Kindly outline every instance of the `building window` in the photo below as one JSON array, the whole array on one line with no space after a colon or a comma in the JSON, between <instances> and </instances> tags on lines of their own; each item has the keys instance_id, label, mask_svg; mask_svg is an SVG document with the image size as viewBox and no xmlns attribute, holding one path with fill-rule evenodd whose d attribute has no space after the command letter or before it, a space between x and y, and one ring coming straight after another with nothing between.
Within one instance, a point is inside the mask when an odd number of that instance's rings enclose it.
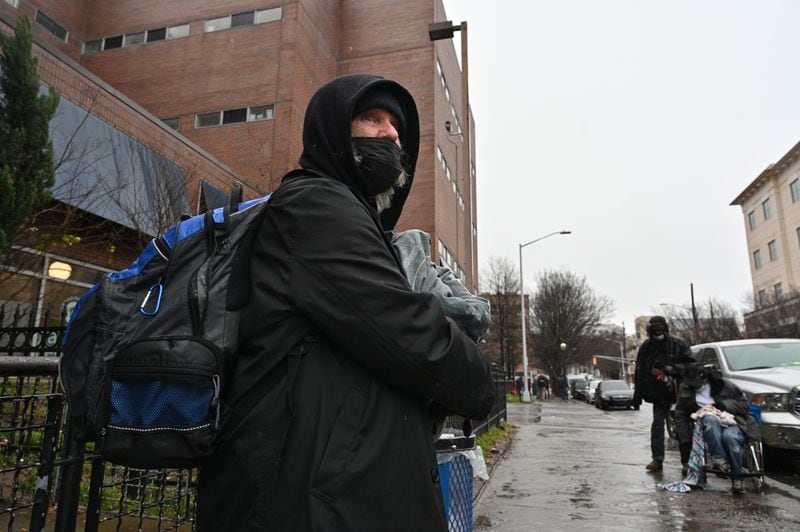
<instances>
[{"instance_id":1,"label":"building window","mask_svg":"<svg viewBox=\"0 0 800 532\"><path fill-rule=\"evenodd\" d=\"M19 0L5 0L5 2L15 8L18 8L19 4Z\"/></svg>"},{"instance_id":2,"label":"building window","mask_svg":"<svg viewBox=\"0 0 800 532\"><path fill-rule=\"evenodd\" d=\"M238 109L231 109L223 111L222 125L226 125L229 124L245 122L247 118L247 108L240 108Z\"/></svg>"},{"instance_id":3,"label":"building window","mask_svg":"<svg viewBox=\"0 0 800 532\"><path fill-rule=\"evenodd\" d=\"M774 285L774 291L775 301L781 301L783 298L783 294L784 296L783 290L782 283L779 282Z\"/></svg>"},{"instance_id":4,"label":"building window","mask_svg":"<svg viewBox=\"0 0 800 532\"><path fill-rule=\"evenodd\" d=\"M108 50L120 48L123 46L123 35L118 35L120 36L108 37L104 39L104 50Z\"/></svg>"},{"instance_id":5,"label":"building window","mask_svg":"<svg viewBox=\"0 0 800 532\"><path fill-rule=\"evenodd\" d=\"M790 183L790 189L792 201L794 203L800 200L800 179L796 179Z\"/></svg>"},{"instance_id":6,"label":"building window","mask_svg":"<svg viewBox=\"0 0 800 532\"><path fill-rule=\"evenodd\" d=\"M275 21L280 20L282 16L282 7L277 7L275 8L266 9L262 10L257 10L255 14L255 23L260 24L267 23Z\"/></svg>"},{"instance_id":7,"label":"building window","mask_svg":"<svg viewBox=\"0 0 800 532\"><path fill-rule=\"evenodd\" d=\"M265 105L242 108L238 108L206 113L196 114L195 128L201 128L214 126L256 121L265 120L274 118L275 106L271 105Z\"/></svg>"},{"instance_id":8,"label":"building window","mask_svg":"<svg viewBox=\"0 0 800 532\"><path fill-rule=\"evenodd\" d=\"M765 306L767 303L767 297L766 290L762 289L758 291L758 298L759 306Z\"/></svg>"},{"instance_id":9,"label":"building window","mask_svg":"<svg viewBox=\"0 0 800 532\"><path fill-rule=\"evenodd\" d=\"M178 130L180 125L180 118L178 117L174 117L170 118L165 118L161 119L164 124L171 128L175 130Z\"/></svg>"},{"instance_id":10,"label":"building window","mask_svg":"<svg viewBox=\"0 0 800 532\"><path fill-rule=\"evenodd\" d=\"M219 31L230 28L230 16L227 16L218 18L206 20L204 24L204 33Z\"/></svg>"},{"instance_id":11,"label":"building window","mask_svg":"<svg viewBox=\"0 0 800 532\"><path fill-rule=\"evenodd\" d=\"M748 215L748 221L750 230L754 230L756 227L757 223L756 218L755 211L751 211Z\"/></svg>"},{"instance_id":12,"label":"building window","mask_svg":"<svg viewBox=\"0 0 800 532\"><path fill-rule=\"evenodd\" d=\"M246 13L233 14L231 17L231 22L230 26L235 27L248 25L252 25L254 22L254 12L244 12Z\"/></svg>"},{"instance_id":13,"label":"building window","mask_svg":"<svg viewBox=\"0 0 800 532\"><path fill-rule=\"evenodd\" d=\"M754 266L756 270L760 269L761 265L761 259L760 250L757 250L753 252L753 254Z\"/></svg>"},{"instance_id":14,"label":"building window","mask_svg":"<svg viewBox=\"0 0 800 532\"><path fill-rule=\"evenodd\" d=\"M67 42L68 38L68 30L46 15L41 10L37 10L35 17L35 22L64 42Z\"/></svg>"},{"instance_id":15,"label":"building window","mask_svg":"<svg viewBox=\"0 0 800 532\"><path fill-rule=\"evenodd\" d=\"M195 127L198 128L216 126L220 124L220 117L221 113L218 111L209 113L196 114L196 120Z\"/></svg>"},{"instance_id":16,"label":"building window","mask_svg":"<svg viewBox=\"0 0 800 532\"><path fill-rule=\"evenodd\" d=\"M769 257L771 262L777 260L778 256L777 245L775 240L771 240L768 244Z\"/></svg>"},{"instance_id":17,"label":"building window","mask_svg":"<svg viewBox=\"0 0 800 532\"><path fill-rule=\"evenodd\" d=\"M250 107L248 113L247 121L254 121L265 120L274 118L274 105L266 105L262 106Z\"/></svg>"},{"instance_id":18,"label":"building window","mask_svg":"<svg viewBox=\"0 0 800 532\"><path fill-rule=\"evenodd\" d=\"M146 36L144 31L141 32L133 33L125 35L124 44L125 47L134 46L134 45L143 44L145 41L145 36Z\"/></svg>"},{"instance_id":19,"label":"building window","mask_svg":"<svg viewBox=\"0 0 800 532\"><path fill-rule=\"evenodd\" d=\"M158 28L156 29L152 29L147 31L147 36L146 41L147 43L163 40L166 38L166 28Z\"/></svg>"},{"instance_id":20,"label":"building window","mask_svg":"<svg viewBox=\"0 0 800 532\"><path fill-rule=\"evenodd\" d=\"M800 245L800 227L798 227L796 228L796 232L798 239L798 245Z\"/></svg>"},{"instance_id":21,"label":"building window","mask_svg":"<svg viewBox=\"0 0 800 532\"><path fill-rule=\"evenodd\" d=\"M204 31L206 33L219 31L231 28L257 24L261 24L280 20L282 15L282 7L254 11L244 12L206 20L204 24Z\"/></svg>"},{"instance_id":22,"label":"building window","mask_svg":"<svg viewBox=\"0 0 800 532\"><path fill-rule=\"evenodd\" d=\"M102 50L103 42L102 39L95 40L84 42L83 47L83 54L93 53Z\"/></svg>"},{"instance_id":23,"label":"building window","mask_svg":"<svg viewBox=\"0 0 800 532\"><path fill-rule=\"evenodd\" d=\"M767 198L763 203L762 201L762 206L764 217L765 220L770 218L772 214L772 211L771 198Z\"/></svg>"},{"instance_id":24,"label":"building window","mask_svg":"<svg viewBox=\"0 0 800 532\"><path fill-rule=\"evenodd\" d=\"M190 32L190 24L184 24L170 27L166 28L166 39L173 39L187 37Z\"/></svg>"}]
</instances>

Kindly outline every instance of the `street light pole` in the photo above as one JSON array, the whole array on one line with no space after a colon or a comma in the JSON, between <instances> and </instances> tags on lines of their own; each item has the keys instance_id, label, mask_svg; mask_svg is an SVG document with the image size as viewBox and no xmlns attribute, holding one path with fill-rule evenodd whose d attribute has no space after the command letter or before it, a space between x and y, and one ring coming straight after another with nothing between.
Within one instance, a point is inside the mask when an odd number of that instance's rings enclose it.
<instances>
[{"instance_id":1,"label":"street light pole","mask_svg":"<svg viewBox=\"0 0 800 532\"><path fill-rule=\"evenodd\" d=\"M520 297L521 319L522 348L523 362L523 402L530 403L530 393L528 385L528 365L526 335L526 317L524 299L524 283L523 270L522 249L527 246L549 237L560 234L571 234L571 231L556 231L543 236L523 244L519 244L520 280Z\"/></svg>"}]
</instances>

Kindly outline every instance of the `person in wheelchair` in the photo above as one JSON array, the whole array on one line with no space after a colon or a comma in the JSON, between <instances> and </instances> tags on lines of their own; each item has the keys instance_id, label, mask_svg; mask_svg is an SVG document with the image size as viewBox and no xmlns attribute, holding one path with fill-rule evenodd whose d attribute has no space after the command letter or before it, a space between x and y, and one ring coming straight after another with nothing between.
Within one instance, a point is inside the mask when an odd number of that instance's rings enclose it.
<instances>
[{"instance_id":1,"label":"person in wheelchair","mask_svg":"<svg viewBox=\"0 0 800 532\"><path fill-rule=\"evenodd\" d=\"M749 410L748 400L742 391L734 384L725 380L713 366L704 366L700 364L689 364L684 370L675 410L675 417L684 477L688 473L690 456L693 444L693 434L695 423L701 424L706 456L711 456L706 469L730 475L732 482L732 492L741 494L744 490L742 463L743 451L746 441L757 441L760 437L758 425Z\"/></svg>"}]
</instances>

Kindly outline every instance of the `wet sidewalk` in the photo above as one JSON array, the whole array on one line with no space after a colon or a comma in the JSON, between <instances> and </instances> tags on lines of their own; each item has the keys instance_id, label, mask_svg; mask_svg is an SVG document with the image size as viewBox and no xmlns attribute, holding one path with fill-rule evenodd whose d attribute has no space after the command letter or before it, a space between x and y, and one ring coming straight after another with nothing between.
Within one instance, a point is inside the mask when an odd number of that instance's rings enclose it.
<instances>
[{"instance_id":1,"label":"wet sidewalk","mask_svg":"<svg viewBox=\"0 0 800 532\"><path fill-rule=\"evenodd\" d=\"M477 498L474 509L475 530L520 531L573 531L752 530L800 530L800 491L790 486L768 479L763 493L731 494L729 480L710 476L706 490L672 494L655 485L680 480L680 458L675 443L668 445L664 471L657 474L648 474L643 467L650 460L649 431L652 412L646 403L640 411L626 410L603 411L583 402L555 400L526 404L514 403L508 404L508 421L519 428L514 441L510 444Z\"/></svg>"}]
</instances>

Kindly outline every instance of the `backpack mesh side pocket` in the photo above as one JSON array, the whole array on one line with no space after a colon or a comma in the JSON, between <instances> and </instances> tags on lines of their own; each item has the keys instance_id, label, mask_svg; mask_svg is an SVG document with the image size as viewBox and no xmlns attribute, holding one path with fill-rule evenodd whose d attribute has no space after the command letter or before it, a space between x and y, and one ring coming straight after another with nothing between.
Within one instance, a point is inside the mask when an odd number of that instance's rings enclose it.
<instances>
[{"instance_id":1,"label":"backpack mesh side pocket","mask_svg":"<svg viewBox=\"0 0 800 532\"><path fill-rule=\"evenodd\" d=\"M219 352L214 346L195 337L162 337L143 340L127 346L118 352L113 359L106 386L106 423L101 431L104 455L113 462L139 468L181 467L190 463L198 463L212 451L214 439L219 427L219 391L224 366Z\"/></svg>"}]
</instances>

